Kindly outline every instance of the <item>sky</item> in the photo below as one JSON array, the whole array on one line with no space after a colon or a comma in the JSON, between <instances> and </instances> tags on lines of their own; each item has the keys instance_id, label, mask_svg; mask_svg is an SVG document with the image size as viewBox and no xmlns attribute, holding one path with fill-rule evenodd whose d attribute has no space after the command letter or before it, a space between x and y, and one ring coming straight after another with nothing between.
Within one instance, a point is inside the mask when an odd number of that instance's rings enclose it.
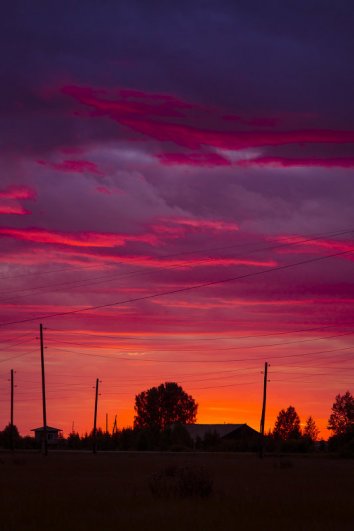
<instances>
[{"instance_id":1,"label":"sky","mask_svg":"<svg viewBox=\"0 0 354 531\"><path fill-rule=\"evenodd\" d=\"M135 394L165 381L176 381L199 402L198 423L245 423L259 429L262 400L264 362L270 362L265 430L272 429L279 410L293 404L304 424L308 415L314 416L324 438L328 438L327 421L336 395L353 389L354 152L354 72L352 67L354 7L352 1L300 0L295 3L272 0L167 2L120 1L18 1L3 6L0 27L2 78L0 89L0 429L10 421L10 369L15 371L15 423L23 435L42 424L39 324L44 326L48 425L82 433L92 430L95 380L100 379L98 422L104 429L107 413L110 430L116 414L119 428L133 424Z\"/></svg>"}]
</instances>

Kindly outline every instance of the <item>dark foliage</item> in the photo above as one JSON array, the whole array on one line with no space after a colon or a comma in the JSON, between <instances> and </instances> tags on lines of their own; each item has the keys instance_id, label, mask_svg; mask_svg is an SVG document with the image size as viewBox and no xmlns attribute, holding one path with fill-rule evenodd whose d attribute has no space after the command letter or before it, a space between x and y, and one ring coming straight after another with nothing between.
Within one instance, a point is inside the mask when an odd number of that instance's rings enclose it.
<instances>
[{"instance_id":1,"label":"dark foliage","mask_svg":"<svg viewBox=\"0 0 354 531\"><path fill-rule=\"evenodd\" d=\"M319 430L314 420L311 416L309 416L306 421L305 428L304 426L303 436L308 439L309 443L315 443L318 439L320 431Z\"/></svg>"},{"instance_id":2,"label":"dark foliage","mask_svg":"<svg viewBox=\"0 0 354 531\"><path fill-rule=\"evenodd\" d=\"M354 427L354 398L348 390L344 395L338 394L336 397L332 407L332 412L329 418L328 423L328 429L332 430L335 436L341 435L346 433Z\"/></svg>"},{"instance_id":3,"label":"dark foliage","mask_svg":"<svg viewBox=\"0 0 354 531\"><path fill-rule=\"evenodd\" d=\"M0 434L0 447L2 447L8 449L12 447L15 448L20 446L21 440L18 429L15 425L11 426L11 424L8 424Z\"/></svg>"},{"instance_id":4,"label":"dark foliage","mask_svg":"<svg viewBox=\"0 0 354 531\"><path fill-rule=\"evenodd\" d=\"M282 441L286 441L292 439L301 439L300 419L294 407L290 405L286 410L282 409L279 413L274 427L273 434L274 438Z\"/></svg>"},{"instance_id":5,"label":"dark foliage","mask_svg":"<svg viewBox=\"0 0 354 531\"><path fill-rule=\"evenodd\" d=\"M175 423L187 424L195 422L198 407L193 397L187 394L177 383L171 382L167 382L156 387L153 387L135 396L135 410L134 427L142 429L150 428L153 429L164 430Z\"/></svg>"}]
</instances>

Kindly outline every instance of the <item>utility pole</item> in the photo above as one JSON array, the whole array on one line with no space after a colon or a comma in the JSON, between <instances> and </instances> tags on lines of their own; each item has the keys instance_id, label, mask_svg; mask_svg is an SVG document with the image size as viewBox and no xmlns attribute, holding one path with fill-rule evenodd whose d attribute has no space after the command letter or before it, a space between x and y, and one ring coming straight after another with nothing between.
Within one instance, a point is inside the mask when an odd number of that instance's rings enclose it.
<instances>
[{"instance_id":1,"label":"utility pole","mask_svg":"<svg viewBox=\"0 0 354 531\"><path fill-rule=\"evenodd\" d=\"M96 443L97 423L97 413L98 397L99 379L97 378L96 380L95 397L94 417L93 437L93 453L96 454Z\"/></svg>"},{"instance_id":2,"label":"utility pole","mask_svg":"<svg viewBox=\"0 0 354 531\"><path fill-rule=\"evenodd\" d=\"M108 413L106 413L106 434L108 434Z\"/></svg>"},{"instance_id":3,"label":"utility pole","mask_svg":"<svg viewBox=\"0 0 354 531\"><path fill-rule=\"evenodd\" d=\"M47 428L46 405L46 398L45 379L44 356L43 333L43 326L44 325L40 324L40 337L41 359L41 366L42 388L42 394L43 416L43 446L44 454L46 457L48 453L47 434Z\"/></svg>"},{"instance_id":4,"label":"utility pole","mask_svg":"<svg viewBox=\"0 0 354 531\"><path fill-rule=\"evenodd\" d=\"M112 432L113 436L117 431L117 415L116 413L113 426Z\"/></svg>"},{"instance_id":5,"label":"utility pole","mask_svg":"<svg viewBox=\"0 0 354 531\"><path fill-rule=\"evenodd\" d=\"M14 372L12 368L11 371L11 396L10 417L10 427L11 431L10 438L11 449L13 452L14 448Z\"/></svg>"},{"instance_id":6,"label":"utility pole","mask_svg":"<svg viewBox=\"0 0 354 531\"><path fill-rule=\"evenodd\" d=\"M264 450L264 435L265 419L266 407L267 389L268 377L267 379L268 373L268 362L265 362L264 373L263 399L262 412L260 426L260 432L261 436L260 445L260 458L263 458Z\"/></svg>"}]
</instances>

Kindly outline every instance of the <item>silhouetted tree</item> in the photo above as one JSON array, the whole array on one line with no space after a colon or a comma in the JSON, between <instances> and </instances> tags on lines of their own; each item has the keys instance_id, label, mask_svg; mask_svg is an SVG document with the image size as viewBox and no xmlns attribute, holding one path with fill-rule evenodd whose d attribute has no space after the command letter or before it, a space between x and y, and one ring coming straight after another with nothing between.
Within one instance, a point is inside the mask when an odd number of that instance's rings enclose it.
<instances>
[{"instance_id":1,"label":"silhouetted tree","mask_svg":"<svg viewBox=\"0 0 354 531\"><path fill-rule=\"evenodd\" d=\"M10 448L11 446L11 442L15 445L13 446L18 446L19 443L21 439L18 429L15 425L11 426L10 422L0 434L0 446L4 447L5 448Z\"/></svg>"},{"instance_id":2,"label":"silhouetted tree","mask_svg":"<svg viewBox=\"0 0 354 531\"><path fill-rule=\"evenodd\" d=\"M149 428L163 430L175 423L188 424L195 422L198 405L192 397L185 392L181 386L174 382L167 382L156 387L153 387L135 396L135 407L134 428Z\"/></svg>"},{"instance_id":3,"label":"silhouetted tree","mask_svg":"<svg viewBox=\"0 0 354 531\"><path fill-rule=\"evenodd\" d=\"M304 428L303 435L313 443L314 442L318 440L318 438L320 431L317 427L315 422L313 418L309 416L306 421L306 424Z\"/></svg>"},{"instance_id":4,"label":"silhouetted tree","mask_svg":"<svg viewBox=\"0 0 354 531\"><path fill-rule=\"evenodd\" d=\"M291 439L299 439L301 436L300 419L294 407L290 405L286 410L282 409L279 413L277 418L273 432L274 437L284 441Z\"/></svg>"},{"instance_id":5,"label":"silhouetted tree","mask_svg":"<svg viewBox=\"0 0 354 531\"><path fill-rule=\"evenodd\" d=\"M332 412L329 418L327 428L333 431L335 435L341 435L348 431L353 429L354 425L354 398L348 390L344 395L338 394L336 397L332 407Z\"/></svg>"},{"instance_id":6,"label":"silhouetted tree","mask_svg":"<svg viewBox=\"0 0 354 531\"><path fill-rule=\"evenodd\" d=\"M81 441L79 433L73 431L68 435L67 440L67 444L68 448L73 449L80 449L81 445Z\"/></svg>"}]
</instances>

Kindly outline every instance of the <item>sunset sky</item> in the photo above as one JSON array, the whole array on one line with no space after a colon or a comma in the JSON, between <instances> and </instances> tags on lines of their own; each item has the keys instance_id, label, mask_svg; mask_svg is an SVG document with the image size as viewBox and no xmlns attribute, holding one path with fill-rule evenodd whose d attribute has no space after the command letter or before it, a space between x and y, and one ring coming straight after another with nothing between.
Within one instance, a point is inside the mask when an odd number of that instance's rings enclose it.
<instances>
[{"instance_id":1,"label":"sunset sky","mask_svg":"<svg viewBox=\"0 0 354 531\"><path fill-rule=\"evenodd\" d=\"M354 79L352 63L354 52L354 5L351 1L301 0L295 2L243 0L232 2L82 1L18 1L3 6L1 20L0 151L0 430L10 421L10 368L15 370L15 423L23 435L42 424L40 373L39 323L44 324L48 424L70 432L73 427L81 433L92 430L95 379L100 378L99 425L104 427L107 412L111 429L116 413L119 427L132 425L136 393L169 380L177 382L199 402L198 423L245 423L259 430L265 361L270 362L266 429L272 428L279 409L294 405L303 422L312 414L327 439L326 424L335 395L353 389L354 365L354 207Z\"/></svg>"}]
</instances>

